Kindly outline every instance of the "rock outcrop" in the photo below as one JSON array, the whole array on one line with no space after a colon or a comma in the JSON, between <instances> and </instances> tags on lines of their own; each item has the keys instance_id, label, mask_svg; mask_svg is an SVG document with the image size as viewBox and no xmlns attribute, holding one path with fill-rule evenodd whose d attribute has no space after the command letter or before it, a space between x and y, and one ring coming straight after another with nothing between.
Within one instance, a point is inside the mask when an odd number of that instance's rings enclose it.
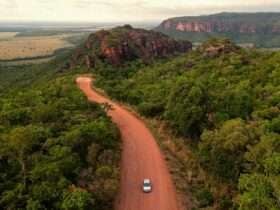
<instances>
[{"instance_id":1,"label":"rock outcrop","mask_svg":"<svg viewBox=\"0 0 280 210\"><path fill-rule=\"evenodd\" d=\"M187 21L173 22L172 20L168 20L164 22L163 22L162 26L161 26L163 30L174 30L184 32L195 32L216 33L214 32L223 33L229 33L227 32L236 33L241 33L245 34L256 33L261 30L256 24L239 23L235 23L227 24L226 22L218 21ZM280 33L280 27L276 26L271 27L270 29L271 33Z\"/></svg>"},{"instance_id":2,"label":"rock outcrop","mask_svg":"<svg viewBox=\"0 0 280 210\"><path fill-rule=\"evenodd\" d=\"M214 39L211 39L206 42L205 42L200 46L199 46L197 50L205 57L211 57L209 58L218 57L222 55L225 55L229 53L239 52L239 51L241 48L233 43L228 39L218 39L212 38Z\"/></svg>"},{"instance_id":3,"label":"rock outcrop","mask_svg":"<svg viewBox=\"0 0 280 210\"><path fill-rule=\"evenodd\" d=\"M221 13L219 14L200 16L192 16L172 18L165 20L157 27L154 30L165 34L173 38L183 40L188 40L194 43L201 43L207 40L211 37L228 38L239 44L249 44L255 47L268 48L276 48L280 47L280 13Z\"/></svg>"},{"instance_id":4,"label":"rock outcrop","mask_svg":"<svg viewBox=\"0 0 280 210\"><path fill-rule=\"evenodd\" d=\"M155 30L166 31L193 32L216 33L239 33L243 34L266 33L273 33L280 34L280 27L279 23L280 13L224 13L219 14L206 16L186 17L174 18L163 21L161 25Z\"/></svg>"},{"instance_id":5,"label":"rock outcrop","mask_svg":"<svg viewBox=\"0 0 280 210\"><path fill-rule=\"evenodd\" d=\"M135 29L128 25L122 27L118 27L108 31L103 30L90 35L83 47L76 50L72 57L70 67L72 68L77 65L85 65L89 68L95 67L96 64L100 61L108 62L113 65L120 65L128 61L131 61L137 59L141 59L145 62L149 62L155 58L167 57L174 54L187 52L192 49L192 44L187 41L176 41L161 33L142 29Z\"/></svg>"}]
</instances>

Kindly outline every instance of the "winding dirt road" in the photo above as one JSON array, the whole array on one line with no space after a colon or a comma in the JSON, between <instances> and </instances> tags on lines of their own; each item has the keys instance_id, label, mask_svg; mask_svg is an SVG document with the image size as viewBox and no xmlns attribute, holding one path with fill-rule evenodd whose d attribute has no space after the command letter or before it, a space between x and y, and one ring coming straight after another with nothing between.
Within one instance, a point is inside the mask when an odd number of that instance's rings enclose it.
<instances>
[{"instance_id":1,"label":"winding dirt road","mask_svg":"<svg viewBox=\"0 0 280 210\"><path fill-rule=\"evenodd\" d=\"M154 138L143 122L136 117L131 113L117 104L99 94L91 88L92 80L87 77L79 77L76 81L78 85L88 98L89 101L100 103L109 103L113 109L107 112L108 114L120 129L123 142L123 148L121 168L121 183L120 194L115 205L117 210L179 210L176 198L175 188L174 187L164 159ZM144 178L151 178L153 185L153 189L152 193L146 194L142 192L142 183Z\"/></svg>"}]
</instances>

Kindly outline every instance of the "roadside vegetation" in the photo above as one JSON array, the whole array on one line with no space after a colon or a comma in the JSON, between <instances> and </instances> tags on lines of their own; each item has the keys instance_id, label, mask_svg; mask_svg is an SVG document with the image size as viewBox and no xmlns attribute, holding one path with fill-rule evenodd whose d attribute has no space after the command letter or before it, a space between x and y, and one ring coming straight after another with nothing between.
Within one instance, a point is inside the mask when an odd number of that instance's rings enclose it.
<instances>
[{"instance_id":1,"label":"roadside vegetation","mask_svg":"<svg viewBox=\"0 0 280 210\"><path fill-rule=\"evenodd\" d=\"M1 67L0 76L1 80L0 119L0 209L63 209L72 210L100 209L109 210L113 209L113 204L119 185L119 174L120 144L118 130L99 105L88 102L86 98L77 87L75 83L75 72L58 73L56 69L52 69L58 63L51 63L21 67Z\"/></svg>"},{"instance_id":2,"label":"roadside vegetation","mask_svg":"<svg viewBox=\"0 0 280 210\"><path fill-rule=\"evenodd\" d=\"M104 65L94 70L97 75L96 84L104 89L110 95L118 100L132 105L144 116L164 121L173 132L174 136L186 138L185 144L189 146L195 159L192 176L188 181L192 184L194 190L193 194L198 202L198 208L253 210L257 209L268 210L279 209L280 184L280 129L280 52L260 52L252 50L247 50L237 47L228 40L218 40L214 39L205 43L195 51L173 59L159 61L149 66L143 65L141 61L128 64L120 68ZM202 173L200 167L206 174L203 179L197 179L196 172Z\"/></svg>"},{"instance_id":3,"label":"roadside vegetation","mask_svg":"<svg viewBox=\"0 0 280 210\"><path fill-rule=\"evenodd\" d=\"M177 186L183 195L188 195L191 191L196 209L278 210L280 205L280 68L280 53L241 49L226 39L212 39L188 54L167 59L157 60L146 65L142 60L135 61L116 67L99 61L92 71L96 76L96 85L102 88L113 98L131 105L141 114L150 119L151 126L167 152L170 165ZM0 208L8 209L112 209L113 201L118 188L119 174L118 166L120 151L118 131L99 106L89 103L75 85L73 76L79 71L63 69L62 61L67 60L64 56L47 64L18 67L0 67Z\"/></svg>"}]
</instances>

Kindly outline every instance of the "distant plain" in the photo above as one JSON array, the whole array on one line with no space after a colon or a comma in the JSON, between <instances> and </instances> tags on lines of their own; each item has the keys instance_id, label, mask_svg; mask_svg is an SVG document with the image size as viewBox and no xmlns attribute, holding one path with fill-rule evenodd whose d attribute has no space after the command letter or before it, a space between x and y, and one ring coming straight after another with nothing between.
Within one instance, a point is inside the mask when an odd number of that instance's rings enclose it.
<instances>
[{"instance_id":1,"label":"distant plain","mask_svg":"<svg viewBox=\"0 0 280 210\"><path fill-rule=\"evenodd\" d=\"M56 50L63 48L68 48L74 46L65 39L68 37L72 35L65 35L45 36L23 37L19 37L15 36L11 33L1 32L0 35L0 60L10 60L28 58L47 56L52 56ZM6 39L1 40L2 36Z\"/></svg>"}]
</instances>

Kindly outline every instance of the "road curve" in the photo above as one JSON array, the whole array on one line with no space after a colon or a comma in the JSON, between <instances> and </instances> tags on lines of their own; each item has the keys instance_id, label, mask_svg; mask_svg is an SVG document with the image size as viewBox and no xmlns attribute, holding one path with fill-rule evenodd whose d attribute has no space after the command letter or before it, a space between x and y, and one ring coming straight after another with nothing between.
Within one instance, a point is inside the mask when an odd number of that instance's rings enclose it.
<instances>
[{"instance_id":1,"label":"road curve","mask_svg":"<svg viewBox=\"0 0 280 210\"><path fill-rule=\"evenodd\" d=\"M174 187L164 159L156 142L153 136L145 124L131 113L117 104L99 94L91 88L92 80L88 77L78 77L76 81L79 87L87 97L89 101L100 103L110 103L113 109L107 113L120 129L121 135L123 142L123 148L121 166L121 182L120 193L116 202L116 210L179 210L176 198L175 188ZM141 187L144 178L151 178L153 185L153 192L148 194L143 193Z\"/></svg>"}]
</instances>

